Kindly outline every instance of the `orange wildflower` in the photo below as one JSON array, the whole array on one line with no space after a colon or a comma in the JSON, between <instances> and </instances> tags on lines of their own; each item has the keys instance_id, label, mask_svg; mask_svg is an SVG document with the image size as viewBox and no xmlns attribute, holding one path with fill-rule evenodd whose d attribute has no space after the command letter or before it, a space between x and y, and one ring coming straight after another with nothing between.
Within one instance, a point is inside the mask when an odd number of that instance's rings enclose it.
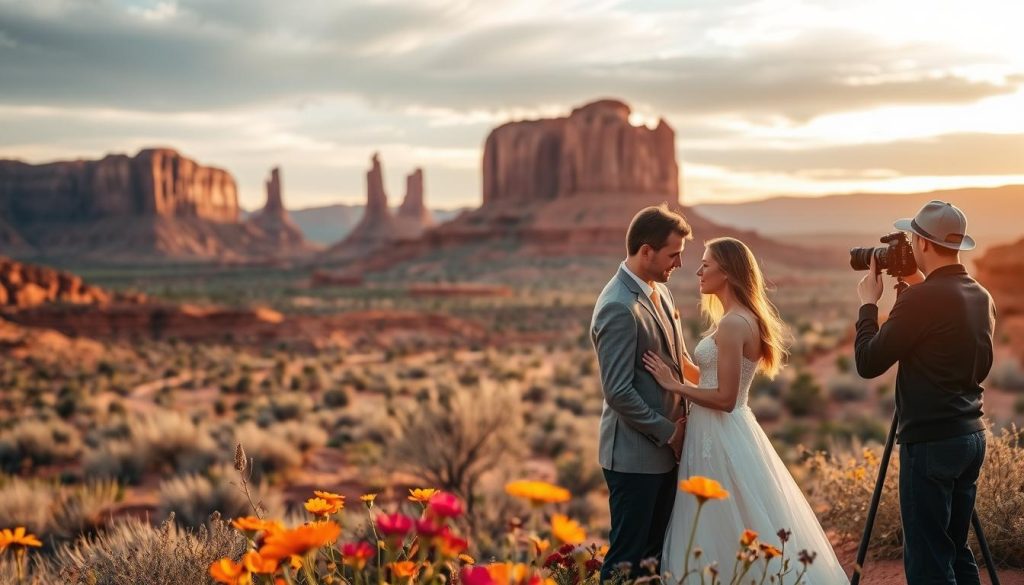
<instances>
[{"instance_id":1,"label":"orange wildflower","mask_svg":"<svg viewBox=\"0 0 1024 585\"><path fill-rule=\"evenodd\" d=\"M533 545L535 554L539 557L543 555L550 547L550 541L546 539L542 539L536 536L530 535L530 540Z\"/></svg>"},{"instance_id":2,"label":"orange wildflower","mask_svg":"<svg viewBox=\"0 0 1024 585\"><path fill-rule=\"evenodd\" d=\"M283 525L277 521L271 521L265 520L252 516L237 518L232 521L232 525L237 529L244 532L252 532L271 531L283 529Z\"/></svg>"},{"instance_id":3,"label":"orange wildflower","mask_svg":"<svg viewBox=\"0 0 1024 585\"><path fill-rule=\"evenodd\" d=\"M0 552L2 552L11 546L28 547L41 547L42 544L35 535L26 532L26 528L19 526L12 531L10 528L0 531Z\"/></svg>"},{"instance_id":4,"label":"orange wildflower","mask_svg":"<svg viewBox=\"0 0 1024 585\"><path fill-rule=\"evenodd\" d=\"M279 564L278 560L262 557L258 552L250 551L243 556L243 564L250 573L267 574L272 574L276 572Z\"/></svg>"},{"instance_id":5,"label":"orange wildflower","mask_svg":"<svg viewBox=\"0 0 1024 585\"><path fill-rule=\"evenodd\" d=\"M372 506L374 502L377 495L376 493L368 493L360 496L360 500L365 504Z\"/></svg>"},{"instance_id":6,"label":"orange wildflower","mask_svg":"<svg viewBox=\"0 0 1024 585\"><path fill-rule=\"evenodd\" d=\"M219 583L223 583L229 585L250 585L252 581L251 575L242 563L236 563L228 558L223 558L211 564L209 571L212 578Z\"/></svg>"},{"instance_id":7,"label":"orange wildflower","mask_svg":"<svg viewBox=\"0 0 1024 585\"><path fill-rule=\"evenodd\" d=\"M410 580L416 577L419 571L420 566L416 563L411 561L401 561L390 563L391 570L396 580Z\"/></svg>"},{"instance_id":8,"label":"orange wildflower","mask_svg":"<svg viewBox=\"0 0 1024 585\"><path fill-rule=\"evenodd\" d=\"M772 545L761 543L759 546L762 551L767 559L771 559L782 555L782 551Z\"/></svg>"},{"instance_id":9,"label":"orange wildflower","mask_svg":"<svg viewBox=\"0 0 1024 585\"><path fill-rule=\"evenodd\" d=\"M700 476L693 476L686 480L679 481L679 490L691 494L697 497L700 503L714 499L725 499L729 497L729 493L724 489L720 483L712 479Z\"/></svg>"},{"instance_id":10,"label":"orange wildflower","mask_svg":"<svg viewBox=\"0 0 1024 585\"><path fill-rule=\"evenodd\" d=\"M486 568L491 578L496 585L519 585L528 583L531 571L527 565L520 563L515 564L508 562L490 563Z\"/></svg>"},{"instance_id":11,"label":"orange wildflower","mask_svg":"<svg viewBox=\"0 0 1024 585\"><path fill-rule=\"evenodd\" d=\"M327 545L335 541L340 534L341 530L340 526L333 522L320 522L301 526L294 529L272 533L267 536L262 547L259 552L264 558L274 559L279 561L289 557L301 557L310 551Z\"/></svg>"},{"instance_id":12,"label":"orange wildflower","mask_svg":"<svg viewBox=\"0 0 1024 585\"><path fill-rule=\"evenodd\" d=\"M420 488L416 489L410 489L408 499L410 501L424 504L428 503L433 496L439 492L439 489L427 488Z\"/></svg>"},{"instance_id":13,"label":"orange wildflower","mask_svg":"<svg viewBox=\"0 0 1024 585\"><path fill-rule=\"evenodd\" d=\"M532 504L537 506L548 503L561 503L571 500L571 493L566 489L546 482L538 481L521 480L508 483L505 487L506 493L513 496L528 500Z\"/></svg>"},{"instance_id":14,"label":"orange wildflower","mask_svg":"<svg viewBox=\"0 0 1024 585\"><path fill-rule=\"evenodd\" d=\"M740 538L740 544L745 547L749 547L756 541L758 537L758 533L749 529L745 529Z\"/></svg>"},{"instance_id":15,"label":"orange wildflower","mask_svg":"<svg viewBox=\"0 0 1024 585\"><path fill-rule=\"evenodd\" d=\"M552 535L558 540L565 544L570 544L575 545L583 543L586 538L586 533L582 527L575 521L562 514L554 514L551 519L551 523Z\"/></svg>"}]
</instances>

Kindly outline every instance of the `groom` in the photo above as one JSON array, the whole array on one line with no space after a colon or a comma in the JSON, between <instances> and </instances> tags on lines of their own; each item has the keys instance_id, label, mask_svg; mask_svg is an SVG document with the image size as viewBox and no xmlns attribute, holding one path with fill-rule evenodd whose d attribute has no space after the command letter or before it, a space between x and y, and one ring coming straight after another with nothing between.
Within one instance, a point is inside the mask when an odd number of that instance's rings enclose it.
<instances>
[{"instance_id":1,"label":"groom","mask_svg":"<svg viewBox=\"0 0 1024 585\"><path fill-rule=\"evenodd\" d=\"M678 398L664 391L644 367L642 359L646 351L653 351L682 375L681 362L686 353L674 302L666 284L673 270L680 266L685 240L692 238L691 229L684 218L664 205L642 209L631 221L626 237L627 257L599 296L592 317L591 336L597 353L604 399L600 430L599 460L609 491L611 519L610 544L601 573L602 582L612 578L617 568L628 562L635 577L641 560L660 556L676 492L677 463L684 433L685 409Z\"/></svg>"}]
</instances>

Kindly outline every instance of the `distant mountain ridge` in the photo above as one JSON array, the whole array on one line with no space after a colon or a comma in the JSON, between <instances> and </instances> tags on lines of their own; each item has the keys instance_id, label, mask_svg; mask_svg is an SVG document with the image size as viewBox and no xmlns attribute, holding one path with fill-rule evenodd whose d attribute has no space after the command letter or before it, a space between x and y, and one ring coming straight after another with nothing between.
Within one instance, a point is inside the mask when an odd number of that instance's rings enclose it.
<instances>
[{"instance_id":1,"label":"distant mountain ridge","mask_svg":"<svg viewBox=\"0 0 1024 585\"><path fill-rule=\"evenodd\" d=\"M968 218L968 231L984 246L1013 240L1024 234L1021 217L1024 212L1024 185L1008 185L994 188L970 188L907 194L856 193L818 197L776 197L758 201L730 204L702 204L694 206L697 211L715 221L740 228L754 230L769 236L822 236L881 235L893 229L892 224L895 219L912 216L927 202L933 199L948 201L963 209Z\"/></svg>"}]
</instances>

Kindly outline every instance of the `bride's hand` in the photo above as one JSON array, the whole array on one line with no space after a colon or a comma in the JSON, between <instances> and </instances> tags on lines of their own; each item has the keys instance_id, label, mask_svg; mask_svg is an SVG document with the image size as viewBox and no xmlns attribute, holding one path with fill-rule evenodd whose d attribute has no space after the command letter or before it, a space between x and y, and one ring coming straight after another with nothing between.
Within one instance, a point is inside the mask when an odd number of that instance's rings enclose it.
<instances>
[{"instance_id":1,"label":"bride's hand","mask_svg":"<svg viewBox=\"0 0 1024 585\"><path fill-rule=\"evenodd\" d=\"M648 351L643 355L643 361L646 369L655 379L662 388L668 389L679 384L678 380L673 374L671 368L655 353Z\"/></svg>"}]
</instances>

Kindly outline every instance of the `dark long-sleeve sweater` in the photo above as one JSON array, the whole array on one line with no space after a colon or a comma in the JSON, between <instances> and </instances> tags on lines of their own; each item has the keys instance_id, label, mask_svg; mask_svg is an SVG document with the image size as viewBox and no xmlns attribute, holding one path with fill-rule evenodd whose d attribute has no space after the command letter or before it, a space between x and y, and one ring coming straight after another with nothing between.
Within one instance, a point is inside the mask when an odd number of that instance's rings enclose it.
<instances>
[{"instance_id":1,"label":"dark long-sleeve sweater","mask_svg":"<svg viewBox=\"0 0 1024 585\"><path fill-rule=\"evenodd\" d=\"M972 433L984 428L982 406L982 383L992 367L995 309L990 294L968 274L964 266L957 264L940 268L930 273L924 282L910 287L899 296L886 322L879 329L877 305L867 303L860 308L855 345L857 371L863 378L874 378L884 373L895 363L899 363L896 386L896 408L899 415L897 438L900 443L914 443L939 440Z\"/></svg>"}]
</instances>

